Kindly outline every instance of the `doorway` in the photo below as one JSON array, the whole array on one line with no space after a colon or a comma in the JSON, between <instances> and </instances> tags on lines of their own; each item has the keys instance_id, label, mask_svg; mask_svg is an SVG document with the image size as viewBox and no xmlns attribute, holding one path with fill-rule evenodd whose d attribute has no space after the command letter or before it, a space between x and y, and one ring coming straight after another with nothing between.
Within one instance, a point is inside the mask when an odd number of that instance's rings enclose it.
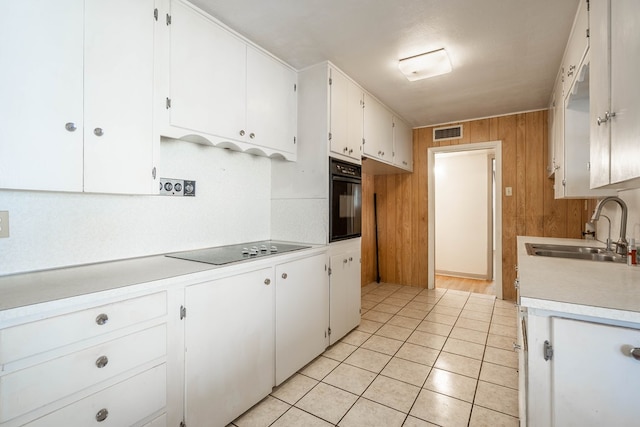
<instances>
[{"instance_id":1,"label":"doorway","mask_svg":"<svg viewBox=\"0 0 640 427\"><path fill-rule=\"evenodd\" d=\"M446 278L460 277L459 283L466 282L463 286L480 289L486 293L489 286L494 290L497 298L502 298L501 193L494 189L501 189L501 170L502 158L500 141L468 144L431 148L428 151L428 286L431 290L436 287L436 274L445 288L456 282ZM484 283L473 281L478 279Z\"/></svg>"}]
</instances>

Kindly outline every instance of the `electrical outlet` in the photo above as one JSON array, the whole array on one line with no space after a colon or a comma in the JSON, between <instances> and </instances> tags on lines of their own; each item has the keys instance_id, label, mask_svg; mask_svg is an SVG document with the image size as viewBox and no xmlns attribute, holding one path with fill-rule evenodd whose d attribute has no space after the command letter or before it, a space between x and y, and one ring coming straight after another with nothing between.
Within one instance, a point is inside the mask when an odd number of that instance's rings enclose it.
<instances>
[{"instance_id":1,"label":"electrical outlet","mask_svg":"<svg viewBox=\"0 0 640 427\"><path fill-rule=\"evenodd\" d=\"M178 196L186 196L195 197L195 186L196 182L191 180L186 180L166 178L160 178L160 188L159 195Z\"/></svg>"},{"instance_id":2,"label":"electrical outlet","mask_svg":"<svg viewBox=\"0 0 640 427\"><path fill-rule=\"evenodd\" d=\"M8 238L9 236L9 212L7 211L0 211L0 238Z\"/></svg>"}]
</instances>

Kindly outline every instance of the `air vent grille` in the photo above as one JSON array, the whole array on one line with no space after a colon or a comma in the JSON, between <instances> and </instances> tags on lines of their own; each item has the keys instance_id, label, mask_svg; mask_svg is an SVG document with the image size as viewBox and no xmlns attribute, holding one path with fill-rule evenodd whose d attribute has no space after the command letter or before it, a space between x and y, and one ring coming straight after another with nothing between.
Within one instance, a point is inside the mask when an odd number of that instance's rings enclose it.
<instances>
[{"instance_id":1,"label":"air vent grille","mask_svg":"<svg viewBox=\"0 0 640 427\"><path fill-rule=\"evenodd\" d=\"M463 136L462 125L457 125L457 126L437 128L433 129L433 141L441 141L446 140L461 139Z\"/></svg>"}]
</instances>

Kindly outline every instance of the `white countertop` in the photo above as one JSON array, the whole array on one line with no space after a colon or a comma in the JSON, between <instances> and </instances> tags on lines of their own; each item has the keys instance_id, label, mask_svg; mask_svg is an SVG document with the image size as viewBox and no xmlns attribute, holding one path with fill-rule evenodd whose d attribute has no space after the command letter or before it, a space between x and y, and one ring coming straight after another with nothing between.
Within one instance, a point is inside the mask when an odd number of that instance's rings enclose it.
<instances>
[{"instance_id":1,"label":"white countertop","mask_svg":"<svg viewBox=\"0 0 640 427\"><path fill-rule=\"evenodd\" d=\"M201 277L197 273L233 272L265 267L269 265L326 250L326 246L316 246L306 249L224 265L214 265L198 262L182 260L161 255L48 270L0 277L0 311L72 297L137 285L158 282L168 279L191 275L194 281Z\"/></svg>"},{"instance_id":2,"label":"white countertop","mask_svg":"<svg viewBox=\"0 0 640 427\"><path fill-rule=\"evenodd\" d=\"M597 246L604 247L602 243L592 240L550 238L518 236L518 269L521 303L524 306L557 311L571 311L577 314L591 315L599 317L613 317L622 320L640 322L640 266L634 267L619 263L579 260L528 255L524 243L543 243L568 245ZM616 312L623 309L626 313Z\"/></svg>"}]
</instances>

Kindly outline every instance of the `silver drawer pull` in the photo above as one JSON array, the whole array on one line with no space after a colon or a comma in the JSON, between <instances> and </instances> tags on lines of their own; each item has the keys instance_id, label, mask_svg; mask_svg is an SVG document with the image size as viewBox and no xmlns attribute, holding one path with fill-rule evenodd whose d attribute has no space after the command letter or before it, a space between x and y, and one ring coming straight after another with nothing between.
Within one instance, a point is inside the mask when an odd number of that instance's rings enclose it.
<instances>
[{"instance_id":1,"label":"silver drawer pull","mask_svg":"<svg viewBox=\"0 0 640 427\"><path fill-rule=\"evenodd\" d=\"M250 133L249 137L251 138L249 139L254 139L255 137L255 133Z\"/></svg>"},{"instance_id":2,"label":"silver drawer pull","mask_svg":"<svg viewBox=\"0 0 640 427\"><path fill-rule=\"evenodd\" d=\"M630 356L634 358L635 360L639 360L640 362L640 348L636 347L630 349Z\"/></svg>"},{"instance_id":3,"label":"silver drawer pull","mask_svg":"<svg viewBox=\"0 0 640 427\"><path fill-rule=\"evenodd\" d=\"M287 273L283 273L282 276L283 279L287 279L288 276Z\"/></svg>"},{"instance_id":4,"label":"silver drawer pull","mask_svg":"<svg viewBox=\"0 0 640 427\"><path fill-rule=\"evenodd\" d=\"M245 131L244 130L240 130L239 133L240 136L244 136L245 135Z\"/></svg>"},{"instance_id":5,"label":"silver drawer pull","mask_svg":"<svg viewBox=\"0 0 640 427\"><path fill-rule=\"evenodd\" d=\"M103 129L98 127L94 129L94 134L99 137L104 135L104 133Z\"/></svg>"},{"instance_id":6,"label":"silver drawer pull","mask_svg":"<svg viewBox=\"0 0 640 427\"><path fill-rule=\"evenodd\" d=\"M98 368L104 368L108 363L109 362L107 357L106 356L102 356L98 358L95 363Z\"/></svg>"},{"instance_id":7,"label":"silver drawer pull","mask_svg":"<svg viewBox=\"0 0 640 427\"><path fill-rule=\"evenodd\" d=\"M107 419L108 415L108 411L105 407L97 412L95 417L98 422L101 422Z\"/></svg>"},{"instance_id":8,"label":"silver drawer pull","mask_svg":"<svg viewBox=\"0 0 640 427\"><path fill-rule=\"evenodd\" d=\"M104 313L102 313L98 315L95 320L97 325L103 325L107 323L108 319L108 315Z\"/></svg>"},{"instance_id":9,"label":"silver drawer pull","mask_svg":"<svg viewBox=\"0 0 640 427\"><path fill-rule=\"evenodd\" d=\"M65 129L70 132L74 132L77 128L76 124L72 122L69 122L65 124Z\"/></svg>"},{"instance_id":10,"label":"silver drawer pull","mask_svg":"<svg viewBox=\"0 0 640 427\"><path fill-rule=\"evenodd\" d=\"M271 281L269 278L267 278L264 280L264 284L266 285L270 285Z\"/></svg>"}]
</instances>

